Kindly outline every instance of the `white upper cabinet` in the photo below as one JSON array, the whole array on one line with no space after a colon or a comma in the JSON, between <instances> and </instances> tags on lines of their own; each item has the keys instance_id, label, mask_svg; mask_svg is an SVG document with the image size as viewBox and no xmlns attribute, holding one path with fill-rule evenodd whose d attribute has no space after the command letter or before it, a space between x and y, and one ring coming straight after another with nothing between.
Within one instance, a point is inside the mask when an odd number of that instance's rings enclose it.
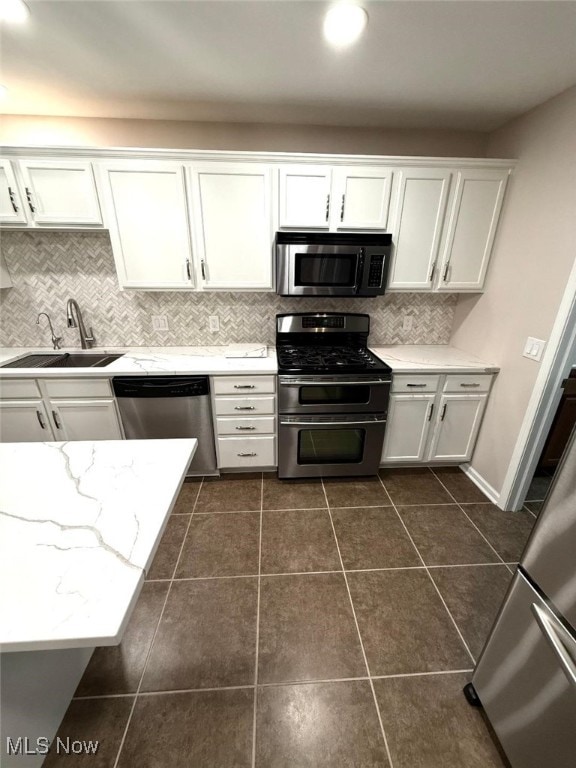
<instances>
[{"instance_id":1,"label":"white upper cabinet","mask_svg":"<svg viewBox=\"0 0 576 768\"><path fill-rule=\"evenodd\" d=\"M313 165L291 165L281 167L279 171L280 188L279 193L279 203L280 207L279 226L289 228L308 228L329 229L330 215L332 171L331 166Z\"/></svg>"},{"instance_id":2,"label":"white upper cabinet","mask_svg":"<svg viewBox=\"0 0 576 768\"><path fill-rule=\"evenodd\" d=\"M333 170L332 189L330 204L330 223L333 230L347 229L378 230L387 230L389 207L393 172L390 167L338 167Z\"/></svg>"},{"instance_id":3,"label":"white upper cabinet","mask_svg":"<svg viewBox=\"0 0 576 768\"><path fill-rule=\"evenodd\" d=\"M106 217L121 287L149 290L189 289L193 287L189 225L183 166L177 163L163 162L121 161L117 163L102 163L101 170L106 206Z\"/></svg>"},{"instance_id":4,"label":"white upper cabinet","mask_svg":"<svg viewBox=\"0 0 576 768\"><path fill-rule=\"evenodd\" d=\"M272 212L272 168L262 164L230 164L198 163L191 168L192 202L192 219L199 286L205 289L238 290L273 290L273 241L275 229Z\"/></svg>"},{"instance_id":5,"label":"white upper cabinet","mask_svg":"<svg viewBox=\"0 0 576 768\"><path fill-rule=\"evenodd\" d=\"M317 229L334 231L355 229L362 230L386 230L387 226L393 172L391 168L372 166L352 166L332 167L328 165L288 165L279 168L279 227L284 228Z\"/></svg>"},{"instance_id":6,"label":"white upper cabinet","mask_svg":"<svg viewBox=\"0 0 576 768\"><path fill-rule=\"evenodd\" d=\"M64 225L68 226L81 225L102 225L102 217L91 163L81 161L20 159L19 166L23 181L25 204L33 221L39 224Z\"/></svg>"},{"instance_id":7,"label":"white upper cabinet","mask_svg":"<svg viewBox=\"0 0 576 768\"><path fill-rule=\"evenodd\" d=\"M499 218L509 171L477 169L457 171L455 189L450 209L440 267L438 290L456 292L477 291L482 290Z\"/></svg>"},{"instance_id":8,"label":"white upper cabinet","mask_svg":"<svg viewBox=\"0 0 576 768\"><path fill-rule=\"evenodd\" d=\"M395 213L391 228L394 240L394 255L390 273L389 288L417 291L432 291L434 284L434 278L437 271L437 261L452 172L441 168L405 168L398 173L395 206Z\"/></svg>"},{"instance_id":9,"label":"white upper cabinet","mask_svg":"<svg viewBox=\"0 0 576 768\"><path fill-rule=\"evenodd\" d=\"M27 224L26 211L16 179L12 165L9 160L0 160L0 223L15 224Z\"/></svg>"}]
</instances>

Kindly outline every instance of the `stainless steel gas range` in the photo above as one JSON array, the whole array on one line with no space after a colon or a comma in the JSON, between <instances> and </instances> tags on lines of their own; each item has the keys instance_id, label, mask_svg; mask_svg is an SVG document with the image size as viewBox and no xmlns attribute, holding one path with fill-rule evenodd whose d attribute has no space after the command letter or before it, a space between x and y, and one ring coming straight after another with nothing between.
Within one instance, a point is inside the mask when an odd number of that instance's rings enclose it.
<instances>
[{"instance_id":1,"label":"stainless steel gas range","mask_svg":"<svg viewBox=\"0 0 576 768\"><path fill-rule=\"evenodd\" d=\"M298 313L276 315L276 339L279 379L278 477L289 478L324 476L351 476L376 474L381 459L391 381L391 368L367 349L370 321L370 316L363 314L315 313Z\"/></svg>"}]
</instances>

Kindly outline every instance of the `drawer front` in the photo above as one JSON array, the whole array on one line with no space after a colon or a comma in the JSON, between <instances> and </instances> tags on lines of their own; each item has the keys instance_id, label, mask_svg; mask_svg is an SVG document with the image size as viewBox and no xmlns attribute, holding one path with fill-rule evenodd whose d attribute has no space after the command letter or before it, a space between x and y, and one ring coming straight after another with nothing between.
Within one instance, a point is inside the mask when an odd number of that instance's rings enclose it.
<instances>
[{"instance_id":1,"label":"drawer front","mask_svg":"<svg viewBox=\"0 0 576 768\"><path fill-rule=\"evenodd\" d=\"M36 398L41 396L37 383L34 379L4 379L0 381L0 397L7 399Z\"/></svg>"},{"instance_id":2,"label":"drawer front","mask_svg":"<svg viewBox=\"0 0 576 768\"><path fill-rule=\"evenodd\" d=\"M416 394L424 392L436 392L438 388L440 377L439 375L412 375L403 375L393 375L392 386L392 392L404 392Z\"/></svg>"},{"instance_id":3,"label":"drawer front","mask_svg":"<svg viewBox=\"0 0 576 768\"><path fill-rule=\"evenodd\" d=\"M213 390L216 395L237 394L262 394L275 393L276 376L218 376L213 378Z\"/></svg>"},{"instance_id":4,"label":"drawer front","mask_svg":"<svg viewBox=\"0 0 576 768\"><path fill-rule=\"evenodd\" d=\"M233 435L237 437L243 435L249 436L255 434L274 434L276 431L276 416L259 416L254 418L238 417L218 417L216 420L216 426L218 435Z\"/></svg>"},{"instance_id":5,"label":"drawer front","mask_svg":"<svg viewBox=\"0 0 576 768\"><path fill-rule=\"evenodd\" d=\"M85 397L89 398L100 397L112 397L112 392L109 379L92 379L84 378L82 379L46 379L40 380L48 398L73 398L75 399Z\"/></svg>"},{"instance_id":6,"label":"drawer front","mask_svg":"<svg viewBox=\"0 0 576 768\"><path fill-rule=\"evenodd\" d=\"M472 375L474 374L466 374L458 375L452 374L446 376L446 380L443 389L444 392L474 393L481 392L487 392L490 388L492 379L492 375L488 374Z\"/></svg>"},{"instance_id":7,"label":"drawer front","mask_svg":"<svg viewBox=\"0 0 576 768\"><path fill-rule=\"evenodd\" d=\"M263 414L275 414L275 395L270 396L242 397L216 397L214 402L216 415L249 416Z\"/></svg>"},{"instance_id":8,"label":"drawer front","mask_svg":"<svg viewBox=\"0 0 576 768\"><path fill-rule=\"evenodd\" d=\"M275 435L245 438L225 437L218 437L219 468L261 467L271 467L276 465Z\"/></svg>"}]
</instances>

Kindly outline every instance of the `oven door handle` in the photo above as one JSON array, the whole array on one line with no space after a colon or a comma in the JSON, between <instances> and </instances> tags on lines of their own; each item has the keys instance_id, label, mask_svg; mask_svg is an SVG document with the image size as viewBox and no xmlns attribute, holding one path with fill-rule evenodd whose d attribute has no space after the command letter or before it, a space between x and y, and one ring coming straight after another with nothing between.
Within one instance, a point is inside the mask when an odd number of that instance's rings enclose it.
<instances>
[{"instance_id":1,"label":"oven door handle","mask_svg":"<svg viewBox=\"0 0 576 768\"><path fill-rule=\"evenodd\" d=\"M288 381L284 381L280 380L280 386L317 386L321 387L334 386L353 386L376 385L386 385L391 383L391 379L383 379L381 380L347 381L343 382L332 381L328 382L311 382L298 380Z\"/></svg>"},{"instance_id":2,"label":"oven door handle","mask_svg":"<svg viewBox=\"0 0 576 768\"><path fill-rule=\"evenodd\" d=\"M286 421L280 420L280 426L287 426L322 427L341 426L345 426L349 427L371 425L377 426L385 423L387 419L376 419L371 418L366 420L348 421L313 422L303 421Z\"/></svg>"}]
</instances>

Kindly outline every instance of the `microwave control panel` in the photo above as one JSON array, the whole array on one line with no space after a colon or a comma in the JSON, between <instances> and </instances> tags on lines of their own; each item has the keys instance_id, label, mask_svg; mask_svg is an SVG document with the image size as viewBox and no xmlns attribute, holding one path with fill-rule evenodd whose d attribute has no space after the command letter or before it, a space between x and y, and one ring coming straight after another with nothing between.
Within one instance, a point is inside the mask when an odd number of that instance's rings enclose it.
<instances>
[{"instance_id":1,"label":"microwave control panel","mask_svg":"<svg viewBox=\"0 0 576 768\"><path fill-rule=\"evenodd\" d=\"M384 259L384 255L372 255L370 258L370 262L368 278L368 287L377 288L382 285Z\"/></svg>"}]
</instances>

